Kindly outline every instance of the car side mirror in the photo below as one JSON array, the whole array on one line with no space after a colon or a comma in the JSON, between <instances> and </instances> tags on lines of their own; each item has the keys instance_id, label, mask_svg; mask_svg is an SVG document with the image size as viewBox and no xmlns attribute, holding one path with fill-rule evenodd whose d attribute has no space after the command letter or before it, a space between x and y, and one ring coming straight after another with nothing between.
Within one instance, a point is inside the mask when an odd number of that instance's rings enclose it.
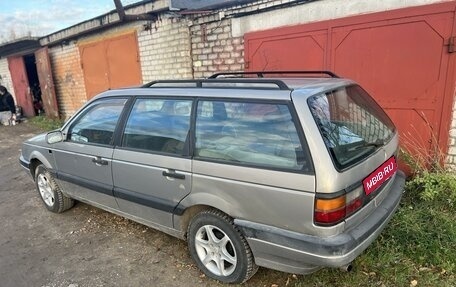
<instances>
[{"instance_id":1,"label":"car side mirror","mask_svg":"<svg viewBox=\"0 0 456 287\"><path fill-rule=\"evenodd\" d=\"M46 141L48 144L52 144L63 141L63 135L61 131L51 131L53 132L49 132L46 136Z\"/></svg>"}]
</instances>

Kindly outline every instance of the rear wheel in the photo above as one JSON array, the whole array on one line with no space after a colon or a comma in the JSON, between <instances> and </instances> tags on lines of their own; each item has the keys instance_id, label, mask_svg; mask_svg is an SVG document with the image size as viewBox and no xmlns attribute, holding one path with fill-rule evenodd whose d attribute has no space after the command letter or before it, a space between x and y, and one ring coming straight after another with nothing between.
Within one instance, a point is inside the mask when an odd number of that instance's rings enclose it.
<instances>
[{"instance_id":1,"label":"rear wheel","mask_svg":"<svg viewBox=\"0 0 456 287\"><path fill-rule=\"evenodd\" d=\"M207 210L196 215L192 220L188 228L188 245L190 253L199 268L208 276L214 279L227 283L242 283L249 279L257 270L252 253L245 238L237 228L230 217L218 211L211 210Z\"/></svg>"},{"instance_id":2,"label":"rear wheel","mask_svg":"<svg viewBox=\"0 0 456 287\"><path fill-rule=\"evenodd\" d=\"M74 205L74 200L66 196L62 193L53 176L42 163L36 168L35 175L35 181L37 190L46 207L48 210L56 213L60 213L70 208Z\"/></svg>"}]
</instances>

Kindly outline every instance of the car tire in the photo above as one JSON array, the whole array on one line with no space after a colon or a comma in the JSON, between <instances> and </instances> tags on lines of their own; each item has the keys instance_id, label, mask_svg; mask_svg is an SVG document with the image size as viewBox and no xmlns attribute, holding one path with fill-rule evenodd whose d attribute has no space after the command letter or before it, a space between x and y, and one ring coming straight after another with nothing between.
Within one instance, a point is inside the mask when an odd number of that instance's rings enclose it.
<instances>
[{"instance_id":1,"label":"car tire","mask_svg":"<svg viewBox=\"0 0 456 287\"><path fill-rule=\"evenodd\" d=\"M187 239L190 254L197 265L207 276L225 283L242 283L246 281L255 274L258 268L254 262L254 258L251 250L245 238L239 230L233 223L233 219L220 211L210 210L206 210L196 215L188 226Z\"/></svg>"},{"instance_id":2,"label":"car tire","mask_svg":"<svg viewBox=\"0 0 456 287\"><path fill-rule=\"evenodd\" d=\"M70 208L74 206L74 200L66 196L62 193L60 188L57 184L53 176L43 164L39 164L35 171L35 182L37 190L44 204L49 211L56 213L61 213Z\"/></svg>"}]
</instances>

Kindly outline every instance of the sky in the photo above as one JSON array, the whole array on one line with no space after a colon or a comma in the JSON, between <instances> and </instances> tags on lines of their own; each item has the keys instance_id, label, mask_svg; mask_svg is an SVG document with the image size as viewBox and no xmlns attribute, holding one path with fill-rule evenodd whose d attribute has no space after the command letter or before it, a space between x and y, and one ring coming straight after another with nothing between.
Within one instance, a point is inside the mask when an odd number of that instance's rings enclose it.
<instances>
[{"instance_id":1,"label":"sky","mask_svg":"<svg viewBox=\"0 0 456 287\"><path fill-rule=\"evenodd\" d=\"M43 36L97 16L108 12L115 9L114 0L0 0L0 42L4 42L8 41L29 35L34 36ZM139 0L121 0L124 6L135 2L139 2Z\"/></svg>"}]
</instances>

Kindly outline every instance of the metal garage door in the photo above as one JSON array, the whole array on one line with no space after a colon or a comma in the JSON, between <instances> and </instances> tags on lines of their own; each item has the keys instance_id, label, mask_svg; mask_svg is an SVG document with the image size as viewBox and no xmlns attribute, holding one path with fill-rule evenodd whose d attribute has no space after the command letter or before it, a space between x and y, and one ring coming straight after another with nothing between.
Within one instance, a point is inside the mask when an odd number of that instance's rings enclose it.
<instances>
[{"instance_id":1,"label":"metal garage door","mask_svg":"<svg viewBox=\"0 0 456 287\"><path fill-rule=\"evenodd\" d=\"M137 40L136 33L128 34L99 41L81 45L80 50L81 59L85 82L87 97L89 99L101 92L109 89L137 85L142 84Z\"/></svg>"},{"instance_id":2,"label":"metal garage door","mask_svg":"<svg viewBox=\"0 0 456 287\"><path fill-rule=\"evenodd\" d=\"M41 95L44 108L47 117L55 119L59 118L59 113L52 74L52 70L47 47L44 47L35 52L36 61L36 65L41 91Z\"/></svg>"},{"instance_id":3,"label":"metal garage door","mask_svg":"<svg viewBox=\"0 0 456 287\"><path fill-rule=\"evenodd\" d=\"M14 89L14 93L16 98L16 104L22 107L22 111L25 116L28 117L34 116L35 114L33 107L32 97L30 93L29 85L23 57L21 56L16 56L14 57L8 57L8 64Z\"/></svg>"},{"instance_id":4,"label":"metal garage door","mask_svg":"<svg viewBox=\"0 0 456 287\"><path fill-rule=\"evenodd\" d=\"M245 35L246 70L311 69L329 69L344 77L352 78L361 84L387 111L401 132L402 145L414 150L426 153L430 151L433 141L445 152L448 146L448 137L455 84L453 46L453 29L455 16L455 2L424 6L377 13L252 33Z\"/></svg>"}]
</instances>

